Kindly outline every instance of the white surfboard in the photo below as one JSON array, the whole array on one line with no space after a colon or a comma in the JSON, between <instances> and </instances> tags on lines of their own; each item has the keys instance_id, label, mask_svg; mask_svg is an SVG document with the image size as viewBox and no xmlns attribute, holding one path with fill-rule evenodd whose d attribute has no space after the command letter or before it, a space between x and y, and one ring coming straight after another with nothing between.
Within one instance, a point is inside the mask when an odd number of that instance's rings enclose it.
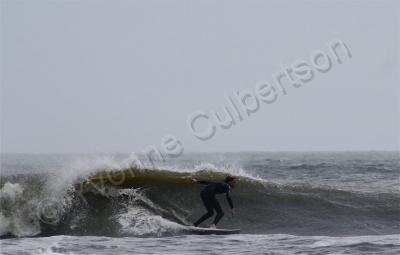
<instances>
[{"instance_id":1,"label":"white surfboard","mask_svg":"<svg viewBox=\"0 0 400 255\"><path fill-rule=\"evenodd\" d=\"M241 233L240 232L240 229L221 229L203 228L198 227L190 226L192 227L188 227L188 229L192 234L207 235L213 234L218 235L237 234Z\"/></svg>"}]
</instances>

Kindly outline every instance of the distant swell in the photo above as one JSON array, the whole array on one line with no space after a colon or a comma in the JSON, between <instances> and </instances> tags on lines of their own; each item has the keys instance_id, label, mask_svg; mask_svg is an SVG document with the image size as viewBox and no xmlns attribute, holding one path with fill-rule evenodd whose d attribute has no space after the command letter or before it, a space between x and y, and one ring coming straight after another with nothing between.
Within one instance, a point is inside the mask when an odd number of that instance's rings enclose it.
<instances>
[{"instance_id":1,"label":"distant swell","mask_svg":"<svg viewBox=\"0 0 400 255\"><path fill-rule=\"evenodd\" d=\"M67 235L143 236L175 235L186 231L182 225L189 225L205 212L199 196L202 186L191 182L190 178L213 180L222 180L226 173L215 171L178 172L165 170L128 170L132 177L125 179L124 184L109 186L106 178L92 177L92 183L98 184L102 179L107 188L101 189L90 184L72 185L61 195L54 197L41 187L46 180L43 176L30 176L27 181L27 177L15 176L4 178L1 184L1 236L44 236L60 234ZM220 225L227 228L241 228L244 233L280 233L300 235L350 235L393 234L400 233L399 219L400 211L400 196L396 193L371 194L337 190L332 188L288 185L280 185L263 180L241 176L239 186L232 193L237 213L235 218L230 218L227 212ZM226 212L227 204L223 195L218 199ZM51 205L43 208L37 208L44 199ZM127 183L135 188L127 189ZM80 180L74 184L84 183ZM117 180L119 175L113 175Z\"/></svg>"}]
</instances>

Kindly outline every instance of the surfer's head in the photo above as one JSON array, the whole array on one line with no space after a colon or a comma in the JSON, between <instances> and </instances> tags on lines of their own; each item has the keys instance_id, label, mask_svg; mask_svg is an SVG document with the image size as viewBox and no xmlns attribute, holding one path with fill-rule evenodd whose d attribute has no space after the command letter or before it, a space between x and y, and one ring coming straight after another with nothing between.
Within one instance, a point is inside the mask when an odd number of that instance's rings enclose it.
<instances>
[{"instance_id":1,"label":"surfer's head","mask_svg":"<svg viewBox=\"0 0 400 255\"><path fill-rule=\"evenodd\" d=\"M228 176L225 178L225 182L229 184L230 187L234 188L236 186L238 179L236 177L232 176Z\"/></svg>"}]
</instances>

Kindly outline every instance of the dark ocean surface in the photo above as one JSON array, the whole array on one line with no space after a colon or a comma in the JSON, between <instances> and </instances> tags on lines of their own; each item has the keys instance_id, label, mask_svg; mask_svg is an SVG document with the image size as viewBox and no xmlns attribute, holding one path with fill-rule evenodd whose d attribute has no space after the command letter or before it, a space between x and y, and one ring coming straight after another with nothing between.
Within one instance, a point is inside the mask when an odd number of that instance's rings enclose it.
<instances>
[{"instance_id":1,"label":"dark ocean surface","mask_svg":"<svg viewBox=\"0 0 400 255\"><path fill-rule=\"evenodd\" d=\"M255 153L218 153L186 154L176 159L150 164L142 158L141 165L128 155L49 155L1 154L0 197L1 201L0 218L1 254L223 254L400 254L400 154L396 152L313 152L303 153L287 152ZM241 228L241 234L225 236L206 236L192 235L185 226L189 225L205 212L199 196L202 186L191 182L191 178L220 181L228 174L237 176L241 179L232 194L237 213L233 218L228 215L228 207L224 195L218 198L226 214L218 226L222 228ZM115 188L119 185L91 188L83 186L92 176L101 174L113 177L115 173L130 173L141 184L132 188ZM113 179L113 183L119 184L126 181Z\"/></svg>"}]
</instances>

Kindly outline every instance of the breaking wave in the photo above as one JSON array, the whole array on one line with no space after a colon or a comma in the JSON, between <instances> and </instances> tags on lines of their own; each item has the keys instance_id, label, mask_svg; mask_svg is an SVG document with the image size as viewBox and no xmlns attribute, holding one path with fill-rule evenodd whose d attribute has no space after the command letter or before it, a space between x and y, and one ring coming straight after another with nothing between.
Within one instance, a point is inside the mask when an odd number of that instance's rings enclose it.
<instances>
[{"instance_id":1,"label":"breaking wave","mask_svg":"<svg viewBox=\"0 0 400 255\"><path fill-rule=\"evenodd\" d=\"M202 186L192 182L191 178L211 180L222 180L228 172L239 176L240 180L238 187L234 190L232 196L237 212L235 218L225 216L219 224L225 228L241 228L243 233L264 234L278 233L300 235L349 235L394 234L399 233L400 197L398 193L382 193L376 194L348 191L327 187L313 187L305 185L281 185L251 176L241 169L220 169L210 164L203 164L193 169L140 169L118 166L102 162L96 168L79 165L80 171L73 171L66 175L37 174L8 176L2 177L0 185L0 233L2 237L23 236L76 235L128 236L160 236L181 234L187 231L184 225L191 225L204 211L199 195ZM227 205L222 195L219 201L226 211Z\"/></svg>"}]
</instances>

